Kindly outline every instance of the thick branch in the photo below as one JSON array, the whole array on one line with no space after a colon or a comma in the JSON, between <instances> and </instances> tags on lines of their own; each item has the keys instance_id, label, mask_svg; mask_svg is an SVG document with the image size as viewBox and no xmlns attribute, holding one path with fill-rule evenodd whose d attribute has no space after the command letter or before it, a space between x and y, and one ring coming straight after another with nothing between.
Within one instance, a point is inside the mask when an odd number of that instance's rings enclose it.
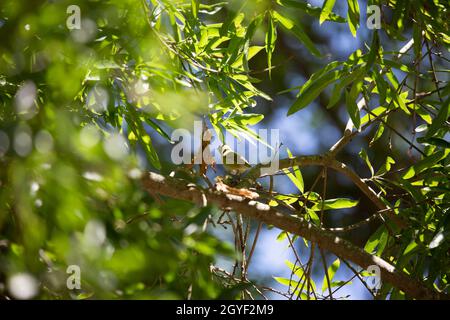
<instances>
[{"instance_id":1,"label":"thick branch","mask_svg":"<svg viewBox=\"0 0 450 320\"><path fill-rule=\"evenodd\" d=\"M276 227L280 229L299 236L318 244L320 248L327 250L342 258L353 262L366 269L371 265L377 265L381 271L382 280L390 283L413 298L422 299L449 299L449 296L429 288L422 283L408 276L377 256L372 256L360 248L345 240L336 236L332 233L321 229L307 222L301 218L282 214L266 204L213 190L203 190L192 184L188 184L183 180L169 177L165 177L155 173L149 172L141 179L145 188L150 194L159 194L178 199L192 202L198 205L213 204L221 208L235 211L243 215Z\"/></svg>"},{"instance_id":2,"label":"thick branch","mask_svg":"<svg viewBox=\"0 0 450 320\"><path fill-rule=\"evenodd\" d=\"M390 209L388 205L383 202L373 189L364 182L354 171L344 164L334 159L330 156L312 155L314 156L301 156L293 158L285 159L279 161L279 170L290 168L297 166L301 167L308 166L322 166L330 168L343 174L349 178L371 201L382 214L384 214L398 226L402 228L406 227L407 223ZM261 169L262 165L257 165L252 168L248 174L248 177L253 178L258 177Z\"/></svg>"}]
</instances>

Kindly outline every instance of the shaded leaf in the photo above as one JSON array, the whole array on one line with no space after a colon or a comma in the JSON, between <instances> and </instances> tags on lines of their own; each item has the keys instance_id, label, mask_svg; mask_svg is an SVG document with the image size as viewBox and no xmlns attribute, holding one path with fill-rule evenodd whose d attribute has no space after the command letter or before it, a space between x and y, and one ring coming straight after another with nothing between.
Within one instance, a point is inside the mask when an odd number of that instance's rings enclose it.
<instances>
[{"instance_id":1,"label":"shaded leaf","mask_svg":"<svg viewBox=\"0 0 450 320\"><path fill-rule=\"evenodd\" d=\"M309 51L310 52L314 55L320 57L321 55L319 51L315 46L313 42L307 35L300 25L295 23L290 19L281 15L281 14L275 11L273 11L273 15L276 20L285 28L289 31L293 33L299 41L301 41Z\"/></svg>"},{"instance_id":2,"label":"shaded leaf","mask_svg":"<svg viewBox=\"0 0 450 320\"><path fill-rule=\"evenodd\" d=\"M309 105L327 86L339 79L340 73L339 71L334 71L326 74L322 76L317 79L309 86L303 91L301 93L297 99L294 103L290 108L287 115L291 115L295 113Z\"/></svg>"}]
</instances>

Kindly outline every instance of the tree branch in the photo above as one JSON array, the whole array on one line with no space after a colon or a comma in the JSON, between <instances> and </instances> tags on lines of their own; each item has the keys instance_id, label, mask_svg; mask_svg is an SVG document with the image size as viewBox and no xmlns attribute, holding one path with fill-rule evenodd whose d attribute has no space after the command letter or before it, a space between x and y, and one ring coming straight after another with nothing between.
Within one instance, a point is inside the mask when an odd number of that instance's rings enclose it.
<instances>
[{"instance_id":1,"label":"tree branch","mask_svg":"<svg viewBox=\"0 0 450 320\"><path fill-rule=\"evenodd\" d=\"M403 228L407 227L407 222L397 215L393 211L388 204L384 203L372 188L365 183L355 172L343 163L336 160L330 155L320 156L322 155L314 155L310 156L302 156L286 159L279 160L279 170L296 166L304 167L305 166L322 166L330 168L343 174L349 178L372 202L376 207L379 210L395 223L398 227ZM263 165L260 164L253 167L246 176L254 179L258 177Z\"/></svg>"},{"instance_id":2,"label":"tree branch","mask_svg":"<svg viewBox=\"0 0 450 320\"><path fill-rule=\"evenodd\" d=\"M348 241L338 237L332 233L319 228L299 217L295 217L278 212L268 205L260 202L210 189L204 190L195 185L176 178L166 177L149 171L142 179L143 186L151 195L155 193L205 206L205 198L208 204L212 204L224 209L235 211L243 215L276 227L287 232L294 234L316 243L321 248L329 251L342 258L353 262L366 269L371 265L377 265L381 271L382 280L390 283L414 299L450 299L449 295L435 291L419 281L410 277L379 257L371 255Z\"/></svg>"}]
</instances>

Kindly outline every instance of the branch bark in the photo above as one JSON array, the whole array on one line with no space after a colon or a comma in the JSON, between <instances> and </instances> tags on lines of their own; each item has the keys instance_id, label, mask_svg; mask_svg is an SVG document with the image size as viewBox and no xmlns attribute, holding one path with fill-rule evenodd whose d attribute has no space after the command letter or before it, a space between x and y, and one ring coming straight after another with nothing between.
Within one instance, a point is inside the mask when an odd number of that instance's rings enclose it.
<instances>
[{"instance_id":1,"label":"branch bark","mask_svg":"<svg viewBox=\"0 0 450 320\"><path fill-rule=\"evenodd\" d=\"M371 255L360 248L330 232L321 229L311 224L299 217L295 217L278 212L268 205L260 202L233 195L227 194L211 189L203 190L194 184L190 184L180 179L163 176L152 172L143 175L142 181L144 188L151 194L159 194L173 198L188 201L203 206L212 204L224 209L232 210L246 216L309 240L315 243L321 248L329 251L342 258L353 262L366 269L371 265L376 265L380 268L382 280L390 283L397 288L405 292L408 296L418 299L450 299L448 295L431 289L421 282L410 277L379 257Z\"/></svg>"},{"instance_id":2,"label":"branch bark","mask_svg":"<svg viewBox=\"0 0 450 320\"><path fill-rule=\"evenodd\" d=\"M346 176L367 196L381 213L385 215L396 224L399 228L404 228L408 225L402 218L395 214L393 210L388 205L383 202L373 189L369 186L350 168L344 164L334 159L332 155L327 155L323 156L319 155L314 155L310 156L302 156L286 159L279 160L279 170L290 168L297 166L301 167L308 166L322 166L330 168L339 172ZM263 165L255 165L249 172L247 176L254 179L258 178Z\"/></svg>"}]
</instances>

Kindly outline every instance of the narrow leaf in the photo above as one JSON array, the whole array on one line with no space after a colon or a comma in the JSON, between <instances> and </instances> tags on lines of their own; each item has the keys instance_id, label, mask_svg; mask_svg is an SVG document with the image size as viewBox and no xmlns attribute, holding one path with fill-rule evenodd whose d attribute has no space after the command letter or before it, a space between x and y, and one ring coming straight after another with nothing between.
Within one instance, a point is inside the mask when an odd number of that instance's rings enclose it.
<instances>
[{"instance_id":1,"label":"narrow leaf","mask_svg":"<svg viewBox=\"0 0 450 320\"><path fill-rule=\"evenodd\" d=\"M374 170L373 167L370 162L370 160L365 149L361 149L360 153L359 151L359 156L364 160L369 169L371 173L372 178L374 174Z\"/></svg>"},{"instance_id":2,"label":"narrow leaf","mask_svg":"<svg viewBox=\"0 0 450 320\"><path fill-rule=\"evenodd\" d=\"M303 91L301 93L297 99L294 103L290 108L287 115L291 115L295 113L309 105L327 86L339 79L340 71L333 71L322 76L317 79L309 86Z\"/></svg>"},{"instance_id":3,"label":"narrow leaf","mask_svg":"<svg viewBox=\"0 0 450 320\"><path fill-rule=\"evenodd\" d=\"M322 10L320 16L320 24L327 20L330 14L331 13L335 3L335 0L325 0L323 6L322 5Z\"/></svg>"},{"instance_id":4,"label":"narrow leaf","mask_svg":"<svg viewBox=\"0 0 450 320\"><path fill-rule=\"evenodd\" d=\"M339 268L340 264L340 260L338 257L328 268L327 272L328 274L328 279L329 279L331 286L332 284L332 280L334 277L336 273ZM322 290L323 292L328 289L328 282L327 277L325 274L323 281Z\"/></svg>"},{"instance_id":5,"label":"narrow leaf","mask_svg":"<svg viewBox=\"0 0 450 320\"><path fill-rule=\"evenodd\" d=\"M348 23L350 30L353 36L356 37L357 30L359 27L360 14L359 11L359 5L357 0L347 0L348 6L348 14L347 12Z\"/></svg>"},{"instance_id":6,"label":"narrow leaf","mask_svg":"<svg viewBox=\"0 0 450 320\"><path fill-rule=\"evenodd\" d=\"M271 77L272 61L272 55L275 48L275 45L277 36L276 27L274 20L271 13L269 13L268 16L268 29L266 34L265 43L267 55L267 60L269 73L269 77Z\"/></svg>"},{"instance_id":7,"label":"narrow leaf","mask_svg":"<svg viewBox=\"0 0 450 320\"><path fill-rule=\"evenodd\" d=\"M284 28L293 33L294 36L305 45L306 48L314 55L320 57L321 55L319 51L315 46L312 40L308 37L306 33L303 29L299 24L296 24L290 19L281 15L281 14L275 11L273 11L273 15L274 17Z\"/></svg>"},{"instance_id":8,"label":"narrow leaf","mask_svg":"<svg viewBox=\"0 0 450 320\"><path fill-rule=\"evenodd\" d=\"M199 0L191 0L192 12L194 17L196 18L198 17L199 5Z\"/></svg>"},{"instance_id":9,"label":"narrow leaf","mask_svg":"<svg viewBox=\"0 0 450 320\"><path fill-rule=\"evenodd\" d=\"M359 201L345 198L337 198L335 199L328 199L324 201L321 202L322 205L318 204L314 205L312 209L313 210L318 211L324 209L322 210L337 209L342 209L349 208L353 207L357 205Z\"/></svg>"},{"instance_id":10,"label":"narrow leaf","mask_svg":"<svg viewBox=\"0 0 450 320\"><path fill-rule=\"evenodd\" d=\"M349 116L352 121L355 128L359 129L359 128L361 124L360 112L356 100L359 93L357 88L361 86L355 83L354 83L350 92L346 91L346 105ZM361 82L358 83L361 84Z\"/></svg>"},{"instance_id":11,"label":"narrow leaf","mask_svg":"<svg viewBox=\"0 0 450 320\"><path fill-rule=\"evenodd\" d=\"M434 135L440 128L442 128L443 123L449 118L450 114L450 96L444 103L439 110L439 111L436 117L432 122L430 126L426 135L426 137L430 137Z\"/></svg>"}]
</instances>

